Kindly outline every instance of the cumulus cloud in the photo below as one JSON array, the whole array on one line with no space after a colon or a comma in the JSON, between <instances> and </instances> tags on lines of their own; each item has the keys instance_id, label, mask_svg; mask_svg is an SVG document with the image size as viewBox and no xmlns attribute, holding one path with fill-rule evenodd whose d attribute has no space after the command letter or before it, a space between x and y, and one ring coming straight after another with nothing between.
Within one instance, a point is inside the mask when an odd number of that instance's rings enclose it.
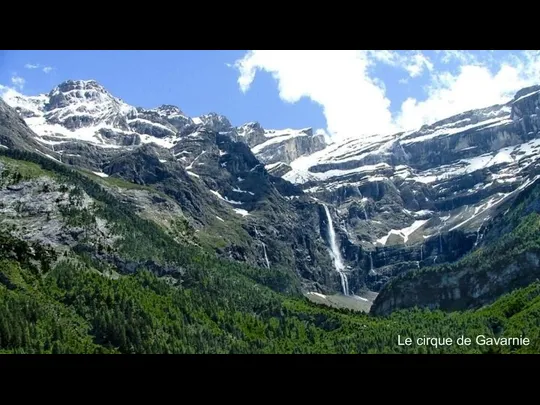
<instances>
[{"instance_id":1,"label":"cumulus cloud","mask_svg":"<svg viewBox=\"0 0 540 405\"><path fill-rule=\"evenodd\" d=\"M407 51L403 53L387 50L378 50L374 51L368 51L368 56L379 62L406 70L411 78L419 77L421 75L426 71L433 71L434 66L430 58L419 51Z\"/></svg>"},{"instance_id":2,"label":"cumulus cloud","mask_svg":"<svg viewBox=\"0 0 540 405\"><path fill-rule=\"evenodd\" d=\"M32 64L28 63L23 66L27 69L36 69L40 67L40 65L38 64Z\"/></svg>"},{"instance_id":3,"label":"cumulus cloud","mask_svg":"<svg viewBox=\"0 0 540 405\"><path fill-rule=\"evenodd\" d=\"M22 90L26 82L24 78L19 76L16 74L14 74L11 78L11 82L14 87L20 90Z\"/></svg>"},{"instance_id":4,"label":"cumulus cloud","mask_svg":"<svg viewBox=\"0 0 540 405\"><path fill-rule=\"evenodd\" d=\"M469 52L460 50L444 50L442 51L437 51L437 53L442 53L441 61L446 64L447 64L453 61L456 61L460 63L470 64L474 64L478 62L478 61L475 55Z\"/></svg>"},{"instance_id":5,"label":"cumulus cloud","mask_svg":"<svg viewBox=\"0 0 540 405\"><path fill-rule=\"evenodd\" d=\"M410 62L405 64L405 68L409 73L412 78L420 76L426 69L429 71L433 70L433 63L426 56L419 52L416 52L411 58Z\"/></svg>"},{"instance_id":6,"label":"cumulus cloud","mask_svg":"<svg viewBox=\"0 0 540 405\"><path fill-rule=\"evenodd\" d=\"M259 70L270 73L276 81L281 99L289 103L295 103L305 96L321 105L327 122L327 132L333 136L357 136L413 129L468 110L506 102L521 88L534 84L540 84L540 51L531 51L503 54L493 50L473 53L465 51L439 51L431 58L421 51L398 52L387 50L372 51L251 51L231 65L239 71L238 83L241 91L248 92ZM398 83L410 85L400 89L408 89L420 79L427 79L427 84L423 82L424 96L409 97L400 105L392 105L386 94L384 77L376 77L372 68L378 64L385 64L407 73L408 77L400 79Z\"/></svg>"},{"instance_id":7,"label":"cumulus cloud","mask_svg":"<svg viewBox=\"0 0 540 405\"><path fill-rule=\"evenodd\" d=\"M413 98L409 98L402 104L400 113L397 118L397 123L399 127L406 129L416 128L427 123L469 110L506 102L514 95L517 90L532 83L515 67L504 64L496 73L492 73L488 68L483 66L467 65L461 66L458 74L454 75L447 72L441 73L434 77L432 83L427 90L428 95L425 100L419 101Z\"/></svg>"},{"instance_id":8,"label":"cumulus cloud","mask_svg":"<svg viewBox=\"0 0 540 405\"><path fill-rule=\"evenodd\" d=\"M306 97L321 105L326 118L329 132L333 135L347 136L356 133L371 133L381 131L394 131L389 107L390 103L383 90L368 74L369 60L366 52L334 50L324 51L265 51L248 51L248 53L234 65L240 72L238 83L242 92L248 91L255 78L257 71L262 70L271 73L277 82L281 99L289 103L294 103Z\"/></svg>"}]
</instances>

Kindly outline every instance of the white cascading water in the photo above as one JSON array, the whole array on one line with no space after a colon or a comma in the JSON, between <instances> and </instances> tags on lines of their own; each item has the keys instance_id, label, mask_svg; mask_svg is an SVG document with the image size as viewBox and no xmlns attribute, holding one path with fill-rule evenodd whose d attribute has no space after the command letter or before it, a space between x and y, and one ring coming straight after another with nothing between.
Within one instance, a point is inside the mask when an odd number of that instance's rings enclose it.
<instances>
[{"instance_id":1,"label":"white cascading water","mask_svg":"<svg viewBox=\"0 0 540 405\"><path fill-rule=\"evenodd\" d=\"M265 243L262 243L261 241L263 248L265 261L268 269L269 267L270 269L270 264L267 254L266 247Z\"/></svg>"},{"instance_id":2,"label":"white cascading water","mask_svg":"<svg viewBox=\"0 0 540 405\"><path fill-rule=\"evenodd\" d=\"M336 239L335 231L333 227L333 224L329 210L327 206L323 204L324 209L326 214L328 227L328 235L330 246L331 251L333 258L335 268L338 273L340 277L343 294L347 296L349 295L349 290L347 276L343 271L345 267L343 262L339 248L337 244Z\"/></svg>"},{"instance_id":3,"label":"white cascading water","mask_svg":"<svg viewBox=\"0 0 540 405\"><path fill-rule=\"evenodd\" d=\"M483 224L481 224L477 231L477 235L476 240L474 246L475 248L479 243L480 241L483 237L482 228Z\"/></svg>"}]
</instances>

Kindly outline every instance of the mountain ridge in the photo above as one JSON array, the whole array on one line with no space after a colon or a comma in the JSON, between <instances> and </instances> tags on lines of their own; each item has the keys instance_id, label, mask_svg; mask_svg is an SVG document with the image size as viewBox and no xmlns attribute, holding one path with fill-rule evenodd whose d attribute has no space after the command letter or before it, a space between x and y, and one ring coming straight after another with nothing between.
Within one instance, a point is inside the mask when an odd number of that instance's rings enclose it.
<instances>
[{"instance_id":1,"label":"mountain ridge","mask_svg":"<svg viewBox=\"0 0 540 405\"><path fill-rule=\"evenodd\" d=\"M2 198L2 214L34 224L36 220L53 221L60 219L64 226L57 235L70 236L68 243L61 241L59 246L65 249L61 254L34 241L21 239L25 235L11 235L17 228L0 233L0 338L0 353L126 353L230 354L251 353L316 354L435 353L538 353L538 314L540 306L540 286L538 282L504 295L491 304L480 309L450 314L435 310L401 310L384 317L322 307L309 302L291 290L292 284L286 273L262 267L254 268L229 260L220 260L198 248L175 243L170 235L152 221L142 220L134 211L134 205L120 201L113 193L114 188L103 188L100 184L109 180L96 176L90 178L75 169L35 153L3 148L0 152L1 192L10 195L10 199ZM426 343L406 346L395 344L398 336L430 336L432 341L470 337L472 345ZM19 209L17 196L20 192L35 196L24 203L60 208L49 212L50 219L39 209ZM328 296L311 294L325 304ZM500 344L488 343L496 337ZM114 239L106 244L104 237Z\"/></svg>"},{"instance_id":2,"label":"mountain ridge","mask_svg":"<svg viewBox=\"0 0 540 405\"><path fill-rule=\"evenodd\" d=\"M324 135L309 128L297 130L267 130L255 121L235 127L222 115L211 113L198 117L186 117L178 107L167 105L149 109L130 106L112 95L97 81L66 81L44 96L26 97L10 93L6 98L36 133L41 152L62 162L87 169L101 176L111 176L157 187L192 208L192 224L201 230L213 221L229 221L228 215L235 215L247 222L239 224L239 232L252 222L241 247L230 239L220 248L222 253L239 260L257 260L264 266L269 260L290 267L306 282L305 290L326 294L340 291L340 277L329 265L327 232L328 222L321 204L332 206L330 214L352 292L377 291L394 276L419 268L456 260L482 245L482 231L503 204L514 198L539 171L536 159L540 144L538 132L538 86L519 90L509 103L463 112L412 131L345 139L327 145ZM293 237L283 237L283 249L294 253L295 259L277 254L268 238L262 250L253 229L274 228L273 233L278 234L273 223L287 217L287 233L299 236L304 232L310 237L299 246ZM201 214L203 208L211 212L220 204L233 209L232 213ZM307 218L309 212L311 225L307 231L292 218ZM265 179L270 188L262 187L255 179ZM247 150L232 145L237 141L246 145ZM247 184L244 176L254 176ZM143 154L132 154L140 147Z\"/></svg>"}]
</instances>

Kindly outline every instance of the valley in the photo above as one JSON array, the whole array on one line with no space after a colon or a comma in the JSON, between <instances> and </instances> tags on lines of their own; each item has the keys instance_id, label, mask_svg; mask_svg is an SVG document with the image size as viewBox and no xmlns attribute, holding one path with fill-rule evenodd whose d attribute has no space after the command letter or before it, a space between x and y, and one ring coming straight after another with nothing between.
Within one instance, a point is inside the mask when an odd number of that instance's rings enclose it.
<instances>
[{"instance_id":1,"label":"valley","mask_svg":"<svg viewBox=\"0 0 540 405\"><path fill-rule=\"evenodd\" d=\"M190 118L177 106L165 105L149 109L129 105L93 80L67 80L46 94L27 96L10 89L0 99L0 221L3 251L0 260L0 295L7 326L0 327L0 351L122 353L314 353L461 352L458 347L401 347L396 344L399 331L433 336L444 331L512 337L518 332L527 334L530 343L496 348L487 343L470 346L468 353L536 352L539 340L534 318L539 305L540 165L540 85L522 89L508 103L462 113L410 132L333 140L314 129L265 129L256 121L234 127L227 117L214 112ZM53 313L60 314L62 322L55 328ZM23 304L27 310L9 310Z\"/></svg>"}]
</instances>

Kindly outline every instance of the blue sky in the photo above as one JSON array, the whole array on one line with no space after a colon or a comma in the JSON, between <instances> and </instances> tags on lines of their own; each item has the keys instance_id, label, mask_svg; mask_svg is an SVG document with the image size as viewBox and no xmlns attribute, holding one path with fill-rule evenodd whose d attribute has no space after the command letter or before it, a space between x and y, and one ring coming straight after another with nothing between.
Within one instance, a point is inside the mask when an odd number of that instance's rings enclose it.
<instances>
[{"instance_id":1,"label":"blue sky","mask_svg":"<svg viewBox=\"0 0 540 405\"><path fill-rule=\"evenodd\" d=\"M269 73L263 74L246 95L241 92L237 83L238 71L227 66L243 56L248 51L10 51L3 51L0 61L0 84L9 85L14 74L25 79L22 94L32 95L47 92L62 81L70 79L95 79L114 95L133 105L150 108L163 104L178 105L187 115L196 116L210 112L225 114L235 126L251 121L258 121L270 128L301 127L325 127L325 121L320 107L306 99L294 105L288 104L280 100L275 81ZM39 65L41 68L27 69L26 64ZM47 66L55 68L46 74L42 69Z\"/></svg>"},{"instance_id":2,"label":"blue sky","mask_svg":"<svg viewBox=\"0 0 540 405\"><path fill-rule=\"evenodd\" d=\"M265 128L321 128L332 134L348 136L413 128L467 110L506 101L520 88L540 81L540 57L538 52L501 51L238 51L0 51L0 86L13 88L28 96L50 91L54 86L67 79L95 79L116 96L133 105L150 108L163 104L176 104L188 115L195 116L214 111L226 115L235 126L250 121L259 121Z\"/></svg>"}]
</instances>

